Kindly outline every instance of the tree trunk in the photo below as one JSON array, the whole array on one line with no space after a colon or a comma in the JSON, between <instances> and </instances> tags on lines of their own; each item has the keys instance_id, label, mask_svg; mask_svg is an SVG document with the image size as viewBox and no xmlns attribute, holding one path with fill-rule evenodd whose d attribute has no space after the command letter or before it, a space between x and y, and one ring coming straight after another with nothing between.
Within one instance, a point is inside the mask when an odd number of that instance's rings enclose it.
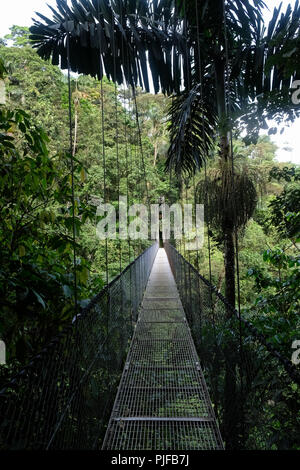
<instances>
[{"instance_id":1,"label":"tree trunk","mask_svg":"<svg viewBox=\"0 0 300 470\"><path fill-rule=\"evenodd\" d=\"M76 104L75 107L75 124L74 135L73 152L73 156L77 155L76 154L77 141L78 125L78 110Z\"/></svg>"},{"instance_id":2,"label":"tree trunk","mask_svg":"<svg viewBox=\"0 0 300 470\"><path fill-rule=\"evenodd\" d=\"M234 237L233 230L229 228L224 233L224 251L225 273L225 296L228 302L235 308L235 258ZM232 315L231 311L228 311L228 318Z\"/></svg>"},{"instance_id":3,"label":"tree trunk","mask_svg":"<svg viewBox=\"0 0 300 470\"><path fill-rule=\"evenodd\" d=\"M232 190L228 185L228 176L227 167L230 157L230 146L228 134L228 121L225 97L225 64L224 59L215 59L216 92L218 105L218 112L220 123L220 155L222 174L222 182L224 190L224 197L226 198L228 193L226 192ZM228 220L224 220L224 253L225 275L225 296L229 303L235 306L235 249L233 239L234 241L234 224L233 220L234 214L228 214L227 217Z\"/></svg>"},{"instance_id":4,"label":"tree trunk","mask_svg":"<svg viewBox=\"0 0 300 470\"><path fill-rule=\"evenodd\" d=\"M158 146L157 142L155 142L154 149L154 158L153 165L155 168L157 159L158 151Z\"/></svg>"},{"instance_id":5,"label":"tree trunk","mask_svg":"<svg viewBox=\"0 0 300 470\"><path fill-rule=\"evenodd\" d=\"M236 341L232 338L227 340L223 347L223 353L225 374L224 379L224 393L222 430L227 450L237 450L240 446L240 438L239 434L241 422L240 406L237 385L236 369L237 363L237 358ZM218 112L220 123L220 156L222 175L222 183L224 191L224 198L229 200L232 195L228 193L233 189L228 180L230 176L228 164L230 164L230 146L228 134L228 120L225 97L225 65L224 60L215 60L215 67L216 86L218 107ZM225 289L225 297L230 304L235 308L235 257L234 234L234 215L228 210L224 216L223 224L224 238ZM228 326L229 328L232 312L228 308L226 313Z\"/></svg>"},{"instance_id":6,"label":"tree trunk","mask_svg":"<svg viewBox=\"0 0 300 470\"><path fill-rule=\"evenodd\" d=\"M225 343L223 351L225 362L224 404L223 427L223 436L225 440L227 450L238 450L240 446L240 439L239 435L241 422L240 405L237 387L236 367L237 365L237 348L236 341L231 338ZM224 253L225 275L225 296L227 301L235 308L235 256L234 233L234 216L229 210L225 217L223 226L224 232ZM228 183L228 172L227 168L229 157L229 143L227 135L222 135L220 141L220 156L223 162L222 169L222 176L224 192L224 197L229 199L233 195L229 195L227 191L233 190ZM230 324L230 319L233 315L231 309L227 308L226 314L227 318L227 329Z\"/></svg>"},{"instance_id":7,"label":"tree trunk","mask_svg":"<svg viewBox=\"0 0 300 470\"><path fill-rule=\"evenodd\" d=\"M234 215L229 211L225 214L223 223L224 237L224 253L225 275L225 296L228 302L235 308L235 257L234 234ZM226 134L220 136L220 154L222 174L222 183L224 190L224 198L228 200L228 205L230 208L229 201L232 197L231 190L232 192L232 186L228 180L230 177L228 173L228 169L230 153L229 140L226 132ZM231 317L231 311L228 310L228 316Z\"/></svg>"},{"instance_id":8,"label":"tree trunk","mask_svg":"<svg viewBox=\"0 0 300 470\"><path fill-rule=\"evenodd\" d=\"M241 405L241 398L237 388L237 365L238 357L237 359L236 341L232 340L229 340L224 348L225 364L224 403L223 432L223 437L225 441L226 450L239 450L241 446L241 438L240 433L242 424Z\"/></svg>"}]
</instances>

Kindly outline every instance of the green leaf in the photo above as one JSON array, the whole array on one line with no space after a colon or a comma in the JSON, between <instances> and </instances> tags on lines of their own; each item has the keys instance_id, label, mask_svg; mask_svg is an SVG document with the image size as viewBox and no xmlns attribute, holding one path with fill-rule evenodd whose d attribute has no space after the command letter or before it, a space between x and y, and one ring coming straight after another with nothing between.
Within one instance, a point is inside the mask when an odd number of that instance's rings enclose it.
<instances>
[{"instance_id":1,"label":"green leaf","mask_svg":"<svg viewBox=\"0 0 300 470\"><path fill-rule=\"evenodd\" d=\"M39 294L34 290L32 288L32 291L34 294L38 302L42 305L43 309L46 309L46 305L43 299L40 294Z\"/></svg>"},{"instance_id":2,"label":"green leaf","mask_svg":"<svg viewBox=\"0 0 300 470\"><path fill-rule=\"evenodd\" d=\"M20 257L24 257L26 254L26 250L24 246L23 245L19 245L19 255Z\"/></svg>"}]
</instances>

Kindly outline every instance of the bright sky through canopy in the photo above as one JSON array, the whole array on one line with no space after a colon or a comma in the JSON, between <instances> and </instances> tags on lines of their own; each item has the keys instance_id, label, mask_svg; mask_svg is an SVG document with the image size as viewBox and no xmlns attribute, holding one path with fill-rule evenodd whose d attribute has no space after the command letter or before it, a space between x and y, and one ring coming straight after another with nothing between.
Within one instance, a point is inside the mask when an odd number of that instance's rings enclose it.
<instances>
[{"instance_id":1,"label":"bright sky through canopy","mask_svg":"<svg viewBox=\"0 0 300 470\"><path fill-rule=\"evenodd\" d=\"M51 16L51 12L47 5L56 6L56 0L11 0L7 3L2 0L0 22L0 37L2 37L9 33L9 29L12 25L29 26L33 23L31 19L35 16L34 12L37 11L46 15L47 16ZM272 136L272 140L276 143L279 148L277 155L277 159L280 161L291 161L300 164L299 136L300 132L300 120L297 120L294 125L286 129L282 135L278 132L277 136ZM265 16L267 22L271 17L271 13L274 7L279 5L282 2L279 0L265 0L265 2L269 7L270 11L266 10ZM295 0L282 0L284 12L289 2L294 6ZM292 150L288 152L283 149L288 148ZM275 125L270 122L270 126Z\"/></svg>"}]
</instances>

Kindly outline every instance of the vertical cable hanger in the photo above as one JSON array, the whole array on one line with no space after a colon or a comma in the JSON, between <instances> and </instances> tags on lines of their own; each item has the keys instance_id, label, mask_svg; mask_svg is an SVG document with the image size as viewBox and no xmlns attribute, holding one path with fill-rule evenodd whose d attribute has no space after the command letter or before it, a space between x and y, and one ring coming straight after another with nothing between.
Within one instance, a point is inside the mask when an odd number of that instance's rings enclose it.
<instances>
[{"instance_id":1,"label":"vertical cable hanger","mask_svg":"<svg viewBox=\"0 0 300 470\"><path fill-rule=\"evenodd\" d=\"M186 7L186 0L184 0L183 4L184 16L183 24L185 40L185 64L187 83L187 91L190 92L191 84L190 84L189 63L188 45L187 28ZM187 199L187 178L183 180L183 184L185 185L185 195ZM186 259L186 238L184 235L183 239L184 243L184 256ZM183 195L182 199L184 202L184 191L182 191ZM189 253L189 260L190 258L190 251ZM185 145L185 141L184 139L184 143Z\"/></svg>"},{"instance_id":2,"label":"vertical cable hanger","mask_svg":"<svg viewBox=\"0 0 300 470\"><path fill-rule=\"evenodd\" d=\"M228 47L227 24L225 6L225 0L223 0L224 27L225 48L226 62L226 77L227 75L225 91L226 95L226 105L227 117L230 123L229 133L230 137L230 150L232 177L232 190L234 196L235 190L235 173L234 164L233 141L232 125L231 112L231 103L229 81L229 52ZM235 241L236 247L235 254L237 269L237 279L238 301L238 310L240 322L241 325L241 313L240 290L239 260L239 253L238 234L236 222L234 224ZM237 212L236 208L235 197L233 197L234 216L236 221L236 216Z\"/></svg>"},{"instance_id":3,"label":"vertical cable hanger","mask_svg":"<svg viewBox=\"0 0 300 470\"><path fill-rule=\"evenodd\" d=\"M124 85L124 125L125 145L125 156L126 176L126 190L127 202L129 205L129 171L128 152L128 148L127 127L127 119L126 102L125 97L126 93L125 84ZM131 249L130 238L128 235L128 264L130 264L131 260Z\"/></svg>"},{"instance_id":4,"label":"vertical cable hanger","mask_svg":"<svg viewBox=\"0 0 300 470\"><path fill-rule=\"evenodd\" d=\"M146 195L148 212L148 218L150 215L150 201L148 188L146 168L144 155L144 151L141 134L141 129L139 115L137 103L136 93L136 89L134 81L133 82L132 87L133 97L135 109L135 114L137 130L138 143L141 157L141 163L143 176L144 178ZM147 225L149 225L148 222ZM135 49L134 52L135 54ZM142 197L142 192L141 195Z\"/></svg>"},{"instance_id":5,"label":"vertical cable hanger","mask_svg":"<svg viewBox=\"0 0 300 470\"><path fill-rule=\"evenodd\" d=\"M129 93L128 105L130 121L129 132L129 165L131 178L133 178L133 170L134 166L133 166L134 144L134 133L132 127L133 112L132 95L132 89L131 84L128 89ZM133 257L135 259L137 255L136 252L136 248L135 243L131 243L132 247ZM135 185L133 186L132 187L132 195L131 200L133 203L135 198L136 192L135 194L136 185ZM129 60L128 63L129 65Z\"/></svg>"},{"instance_id":6,"label":"vertical cable hanger","mask_svg":"<svg viewBox=\"0 0 300 470\"><path fill-rule=\"evenodd\" d=\"M184 12L184 22L183 24L184 28L185 42L185 46L186 66L186 72L187 84L188 92L190 91L191 85L190 81L189 64L189 57L188 48L189 50L187 33L188 29L187 27L186 8L186 0L184 0L183 4Z\"/></svg>"},{"instance_id":7,"label":"vertical cable hanger","mask_svg":"<svg viewBox=\"0 0 300 470\"><path fill-rule=\"evenodd\" d=\"M100 83L101 105L101 117L102 143L102 147L103 169L103 181L104 199L104 203L108 202L107 201L106 173L107 171L106 168L106 159L105 142L104 121L104 106L103 85L103 78L102 76ZM105 254L106 276L106 284L107 286L109 281L108 262L108 241L106 237L105 242Z\"/></svg>"},{"instance_id":8,"label":"vertical cable hanger","mask_svg":"<svg viewBox=\"0 0 300 470\"><path fill-rule=\"evenodd\" d=\"M139 115L137 103L135 86L133 86L133 95L135 107L136 122L138 135L138 142L141 154L141 157L142 169L145 182L145 186L148 208L150 205L150 201L148 188L147 183L147 178L145 162L143 146L142 142L141 131Z\"/></svg>"},{"instance_id":9,"label":"vertical cable hanger","mask_svg":"<svg viewBox=\"0 0 300 470\"><path fill-rule=\"evenodd\" d=\"M139 115L137 103L136 92L134 84L133 86L133 94L135 109L135 113L137 130L138 142L141 158L140 163L141 161L142 172L144 179L146 195L148 214L148 218L150 215L150 200L148 188L147 175L145 161L144 152L141 134L141 129ZM142 195L142 190L141 192L141 197Z\"/></svg>"},{"instance_id":10,"label":"vertical cable hanger","mask_svg":"<svg viewBox=\"0 0 300 470\"><path fill-rule=\"evenodd\" d=\"M112 38L113 36L113 59L114 79L114 83L115 87L114 91L115 95L115 109L116 143L116 151L117 173L117 186L118 198L120 198L120 172L119 149L119 133L118 110L118 89L117 84L116 61L116 46L114 26L114 13L112 8L112 15L113 33ZM122 273L122 248L120 236L118 237L119 255L119 272Z\"/></svg>"},{"instance_id":11,"label":"vertical cable hanger","mask_svg":"<svg viewBox=\"0 0 300 470\"><path fill-rule=\"evenodd\" d=\"M177 7L177 2L175 2L174 9L174 16L173 33L175 39L176 28L177 12L178 5ZM179 86L178 85L178 76L176 72L175 74L175 69L174 67L173 78L174 86L177 91L181 87ZM173 124L174 120L173 117L174 109L173 111L174 97L174 90L171 97L171 121ZM174 245L179 252L181 252L181 240L177 241L174 236ZM169 182L170 188L172 187L173 177L172 171L172 167L170 165L169 176ZM174 45L173 44L172 49L173 55L177 54L176 53L176 49ZM178 185L178 177L175 173L174 175L177 183Z\"/></svg>"},{"instance_id":12,"label":"vertical cable hanger","mask_svg":"<svg viewBox=\"0 0 300 470\"><path fill-rule=\"evenodd\" d=\"M72 104L71 81L71 75L70 52L70 33L68 30L68 20L66 17L66 27L67 33L66 37L67 55L68 77L68 100L69 122L69 137L71 165L71 183L72 215L72 228L73 232L72 236L73 250L73 266L74 288L74 302L75 318L77 318L78 310L78 295L77 288L78 290L77 279L77 264L76 241L76 233L75 210L75 199L74 166L73 142L72 119Z\"/></svg>"},{"instance_id":13,"label":"vertical cable hanger","mask_svg":"<svg viewBox=\"0 0 300 470\"><path fill-rule=\"evenodd\" d=\"M198 235L197 216L197 196L196 192L195 175L193 175L193 193L194 197L193 199L195 210L195 218L196 236L197 243L196 248L196 260L195 262L197 271L199 272L199 264L200 266L199 260L199 256L198 239Z\"/></svg>"},{"instance_id":14,"label":"vertical cable hanger","mask_svg":"<svg viewBox=\"0 0 300 470\"><path fill-rule=\"evenodd\" d=\"M117 85L115 82L115 110L116 132L116 150L117 170L117 174L118 182L117 187L118 197L120 197L120 169L119 148L119 132L118 127L119 129L118 114L118 98ZM120 274L122 271L122 246L120 237L118 238L119 250L119 266Z\"/></svg>"},{"instance_id":15,"label":"vertical cable hanger","mask_svg":"<svg viewBox=\"0 0 300 470\"><path fill-rule=\"evenodd\" d=\"M124 94L123 98L124 98L123 104L124 110L124 128L125 148L125 152L126 190L127 203L129 206L129 175L128 152L128 144L127 121L126 98L126 85L127 81L126 72L125 60L124 45L124 39L122 34L121 41L121 56L123 67L123 82ZM130 237L127 229L128 254L128 266L131 262L131 248ZM129 62L127 50L126 53L127 73L129 73ZM130 285L131 287L132 281L132 269L129 269L129 273ZM121 14L120 21L123 28L123 10L121 6ZM132 290L130 287L130 302L132 307ZM133 324L134 320L133 315L133 309L131 309L131 319ZM129 143L130 146L130 140Z\"/></svg>"},{"instance_id":16,"label":"vertical cable hanger","mask_svg":"<svg viewBox=\"0 0 300 470\"><path fill-rule=\"evenodd\" d=\"M123 78L123 91L124 95L123 96L124 118L124 127L125 149L125 159L126 181L126 190L127 204L129 204L129 173L128 150L128 144L127 125L127 121L126 98L126 77L125 68L123 64L124 77ZM124 41L122 34L121 45L121 51L122 63L125 64ZM130 238L128 235L128 265L131 261L131 249ZM123 26L123 21L122 10L121 11L121 23ZM128 59L127 62L128 65ZM129 144L130 146L130 141Z\"/></svg>"},{"instance_id":17,"label":"vertical cable hanger","mask_svg":"<svg viewBox=\"0 0 300 470\"><path fill-rule=\"evenodd\" d=\"M189 58L188 49L187 29L186 18L186 1L184 0L184 18L185 16L184 23L186 39L186 52L185 50L186 57L186 61L187 67L186 65L187 80L188 86L188 90L189 92L191 87L190 80L190 76L188 64L189 63L188 56ZM194 199L195 211L196 211L196 200L195 181L195 174L193 174L193 178L192 176L193 181L192 183L194 195ZM199 271L199 251L197 246L196 248L196 262L197 268ZM186 202L188 202L187 187L187 181L185 184L186 200ZM197 224L196 226L196 238L198 244L198 235ZM191 256L190 249L188 254L189 262L191 262ZM197 223L196 216L196 212L195 213L195 220ZM196 0L196 4L197 4L197 0Z\"/></svg>"},{"instance_id":18,"label":"vertical cable hanger","mask_svg":"<svg viewBox=\"0 0 300 470\"><path fill-rule=\"evenodd\" d=\"M132 88L132 85L129 85L128 90L129 94L128 103L128 108L130 120L129 133L129 164L131 179L132 177L134 181L133 174L133 167L134 169L133 161L133 157L135 153L134 144L134 132L132 128L133 112ZM135 189L136 191L136 186L135 184L132 188L132 193L131 202L135 202L134 201L136 194ZM136 251L136 247L135 243L129 244L132 245L133 258L135 259L137 255ZM127 55L127 61L129 67L129 60Z\"/></svg>"},{"instance_id":19,"label":"vertical cable hanger","mask_svg":"<svg viewBox=\"0 0 300 470\"><path fill-rule=\"evenodd\" d=\"M129 54L126 48L124 56L124 45L123 47L123 57L126 56L127 74L127 79L125 75L125 80L127 84L128 96L128 114L130 121L129 129L128 146L127 145L128 153L128 173L132 178L133 170L133 134L131 124L132 116L133 112L132 101L132 86L130 80L130 75L131 67L129 58ZM131 241L128 235L129 257L130 262L131 260ZM129 204L129 198L130 194L129 189L129 179L127 176L127 182L128 202ZM133 253L133 257L135 260L136 256L135 244L133 243L132 251ZM132 195L134 199L134 192L132 189Z\"/></svg>"},{"instance_id":20,"label":"vertical cable hanger","mask_svg":"<svg viewBox=\"0 0 300 470\"><path fill-rule=\"evenodd\" d=\"M139 189L139 203L142 203L144 194L143 187L143 180L146 185L146 181L145 176L143 179L143 166L142 159L138 157L138 148L141 148L141 145L139 133L139 128L137 119L138 113L136 94L135 88L133 88L134 104L136 123L136 136L135 155L135 159L137 162L137 166L139 169L139 184L137 185ZM142 240L140 238L138 241L139 249L138 255L142 252L143 248Z\"/></svg>"},{"instance_id":21,"label":"vertical cable hanger","mask_svg":"<svg viewBox=\"0 0 300 470\"><path fill-rule=\"evenodd\" d=\"M205 125L203 105L204 95L203 90L203 86L204 74L202 64L202 57L200 43L200 31L199 18L198 1L196 0L195 1L196 24L197 38L198 65L199 67L200 93L200 99L202 108L201 111L201 121L202 141L203 149L205 149ZM206 159L204 159L204 167L205 189L204 202L205 206L205 210L208 210L207 223L207 239L209 275L209 281L211 286L213 285L212 280L212 263L211 248L210 221L209 198L207 182L207 166ZM215 333L215 313L212 290L210 288L209 293L210 303L212 315L212 320L214 331ZM197 252L197 261L199 264L199 252Z\"/></svg>"},{"instance_id":22,"label":"vertical cable hanger","mask_svg":"<svg viewBox=\"0 0 300 470\"><path fill-rule=\"evenodd\" d=\"M185 191L186 185L185 178L183 178L182 181L181 198L181 200L182 210L184 214L184 207ZM186 238L183 230L183 255L185 259L186 257Z\"/></svg>"},{"instance_id":23,"label":"vertical cable hanger","mask_svg":"<svg viewBox=\"0 0 300 470\"><path fill-rule=\"evenodd\" d=\"M199 1L195 0L196 16L197 40L198 58L199 68L200 90L200 97L202 109L201 116L201 121L202 137L203 145L205 140L205 128L203 108L203 76L202 61L200 45L200 32L199 19L198 2ZM210 226L210 213L209 211L207 221L207 233L208 247L209 269L209 281L212 286L212 272L211 253L211 249ZM207 178L207 165L205 159L204 164L205 190L205 205L207 209L209 207L208 203Z\"/></svg>"},{"instance_id":24,"label":"vertical cable hanger","mask_svg":"<svg viewBox=\"0 0 300 470\"><path fill-rule=\"evenodd\" d=\"M103 191L104 203L108 202L107 201L107 196L106 177L107 173L106 166L106 159L105 140L104 121L105 117L104 104L103 77L103 73L102 52L101 37L99 36L99 64L100 86L100 97L101 127L102 149L103 174ZM108 241L106 237L105 242L105 281L107 286L109 282L109 275L108 252ZM97 6L98 16L98 20L102 28L100 14L99 1ZM100 35L100 28L99 33Z\"/></svg>"},{"instance_id":25,"label":"vertical cable hanger","mask_svg":"<svg viewBox=\"0 0 300 470\"><path fill-rule=\"evenodd\" d=\"M189 204L188 191L188 181L186 178L185 185L185 198L186 204ZM190 250L186 250L188 251L188 260L190 264L191 261L191 255Z\"/></svg>"},{"instance_id":26,"label":"vertical cable hanger","mask_svg":"<svg viewBox=\"0 0 300 470\"><path fill-rule=\"evenodd\" d=\"M126 87L125 89L126 81L126 77L124 72L124 81L125 79L124 88L124 108L125 112L124 119L125 144L126 168L126 183L127 203L129 204L130 197L129 190L129 172L131 175L131 167L129 170L129 164L131 161L131 148L130 129L129 132L129 143L128 140L127 123L126 98ZM131 246L129 234L128 235L128 265L131 261ZM122 37L122 53L123 63L125 63L124 45L123 36ZM126 50L126 60L128 72L129 74L129 63L128 54ZM129 97L129 103L128 107L130 108L130 94ZM131 270L130 273L131 276Z\"/></svg>"},{"instance_id":27,"label":"vertical cable hanger","mask_svg":"<svg viewBox=\"0 0 300 470\"><path fill-rule=\"evenodd\" d=\"M237 230L236 218L237 212L235 198L235 173L234 164L233 141L231 110L230 83L229 56L227 26L225 3L225 0L223 0L223 9L224 33L225 45L226 67L226 78L225 89L226 107L227 115L230 125L229 129L230 141L230 152L232 176L231 174L232 182L233 200L234 218L235 254L238 301L239 336L240 354L240 364L241 398L240 402L242 417L242 423L243 433L245 424L243 419L244 415L243 409L244 381L242 372L244 363L244 357L242 335L241 307L240 292L239 256L238 229Z\"/></svg>"},{"instance_id":28,"label":"vertical cable hanger","mask_svg":"<svg viewBox=\"0 0 300 470\"><path fill-rule=\"evenodd\" d=\"M144 199L144 195L143 180L145 185L146 183L145 178L143 178L143 170L142 159L138 157L138 148L140 145L138 127L137 125L137 130L136 134L137 142L136 140L137 145L135 147L135 154L136 162L138 159L139 175L139 203L143 203ZM139 239L139 253L140 255L143 250L143 244L141 239ZM135 116L137 116L137 101L135 98Z\"/></svg>"},{"instance_id":29,"label":"vertical cable hanger","mask_svg":"<svg viewBox=\"0 0 300 470\"><path fill-rule=\"evenodd\" d=\"M106 173L106 161L105 138L104 121L105 117L104 104L104 92L103 87L104 67L104 63L102 60L102 46L100 28L102 28L100 12L100 5L98 1L97 6L99 26L99 66L100 88L100 101L101 123L102 154L103 172L103 193L104 205L107 201ZM108 240L106 236L105 241L105 284L107 288L109 281L109 274L108 251ZM110 312L110 304L111 298L109 290L107 290L106 303L106 312L105 316L106 322L106 334L108 335L109 330ZM107 347L108 342L105 342L105 350Z\"/></svg>"},{"instance_id":30,"label":"vertical cable hanger","mask_svg":"<svg viewBox=\"0 0 300 470\"><path fill-rule=\"evenodd\" d=\"M129 159L129 152L131 143L129 134L129 140L128 142L127 121L126 96L126 87L129 78L126 74L126 67L127 69L127 74L129 74L129 62L128 53L126 49L126 55L125 57L124 44L124 38L122 33L121 40L121 61L123 65L123 97L124 119L124 127L125 149L125 161L126 183L126 190L127 204L129 204ZM127 238L128 244L128 265L131 261L131 246L129 233ZM120 22L123 28L123 9L121 8ZM130 107L130 97L129 99L129 109ZM119 191L120 193L120 186Z\"/></svg>"}]
</instances>

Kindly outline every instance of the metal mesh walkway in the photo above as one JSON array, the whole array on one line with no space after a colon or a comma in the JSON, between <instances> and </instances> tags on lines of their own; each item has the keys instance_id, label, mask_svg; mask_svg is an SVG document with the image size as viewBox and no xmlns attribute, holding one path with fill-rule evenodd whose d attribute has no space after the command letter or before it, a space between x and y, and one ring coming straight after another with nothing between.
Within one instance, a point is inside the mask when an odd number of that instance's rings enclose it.
<instances>
[{"instance_id":1,"label":"metal mesh walkway","mask_svg":"<svg viewBox=\"0 0 300 470\"><path fill-rule=\"evenodd\" d=\"M223 449L223 445L195 348L167 257L164 249L159 249L150 275L136 327L103 445L103 449L120 450L206 450Z\"/></svg>"}]
</instances>

